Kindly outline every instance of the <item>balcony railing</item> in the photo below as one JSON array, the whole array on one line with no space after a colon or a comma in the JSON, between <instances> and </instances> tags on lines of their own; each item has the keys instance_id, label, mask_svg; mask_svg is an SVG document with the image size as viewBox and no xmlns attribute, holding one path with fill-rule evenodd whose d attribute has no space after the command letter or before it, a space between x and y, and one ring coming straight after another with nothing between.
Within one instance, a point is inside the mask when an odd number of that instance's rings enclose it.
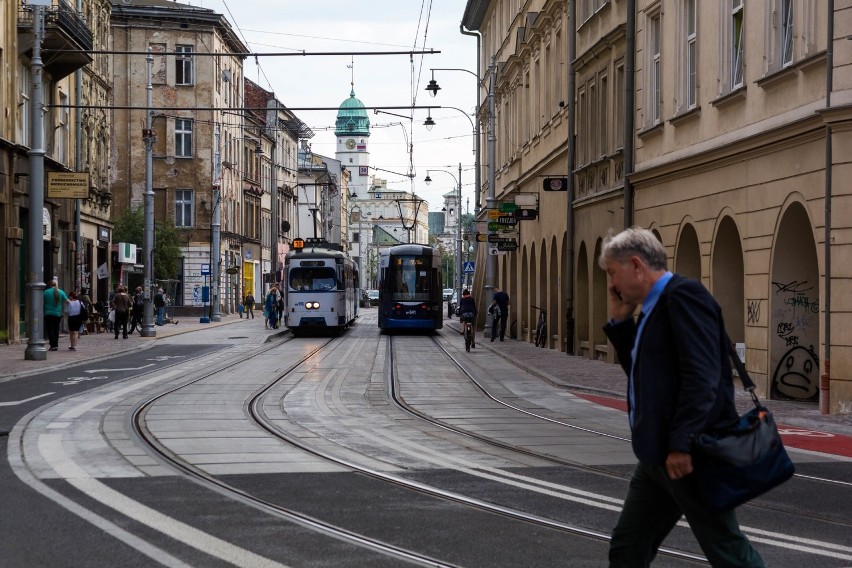
<instances>
[{"instance_id":1,"label":"balcony railing","mask_svg":"<svg viewBox=\"0 0 852 568\"><path fill-rule=\"evenodd\" d=\"M91 62L93 57L87 53L80 53L93 50L93 34L84 17L64 1L60 0L57 4L45 8L45 23L43 49L51 55L45 58L45 68L56 79L63 77ZM19 6L18 17L19 45L21 53L31 52L33 41L33 12L31 7Z\"/></svg>"}]
</instances>

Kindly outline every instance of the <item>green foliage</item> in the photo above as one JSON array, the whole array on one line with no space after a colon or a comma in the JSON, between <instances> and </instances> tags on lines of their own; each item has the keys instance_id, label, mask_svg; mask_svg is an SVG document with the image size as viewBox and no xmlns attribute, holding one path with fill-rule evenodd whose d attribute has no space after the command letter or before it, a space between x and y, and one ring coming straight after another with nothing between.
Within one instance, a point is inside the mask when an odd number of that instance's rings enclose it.
<instances>
[{"instance_id":1,"label":"green foliage","mask_svg":"<svg viewBox=\"0 0 852 568\"><path fill-rule=\"evenodd\" d=\"M173 279L177 277L179 263L182 255L181 246L184 241L179 230L175 228L173 221L169 220L165 223L156 223L155 230L154 263L154 279ZM140 247L142 246L144 234L144 210L141 205L133 209L129 209L114 220L113 241L133 243Z\"/></svg>"}]
</instances>

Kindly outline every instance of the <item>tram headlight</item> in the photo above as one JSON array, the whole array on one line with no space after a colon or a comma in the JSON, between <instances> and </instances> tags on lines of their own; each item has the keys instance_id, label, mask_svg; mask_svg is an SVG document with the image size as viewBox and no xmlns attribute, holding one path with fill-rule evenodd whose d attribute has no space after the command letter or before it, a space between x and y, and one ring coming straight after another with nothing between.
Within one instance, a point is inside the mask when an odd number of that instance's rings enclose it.
<instances>
[{"instance_id":1,"label":"tram headlight","mask_svg":"<svg viewBox=\"0 0 852 568\"><path fill-rule=\"evenodd\" d=\"M319 309L320 307L320 303L318 302L306 302L305 305L306 309Z\"/></svg>"}]
</instances>

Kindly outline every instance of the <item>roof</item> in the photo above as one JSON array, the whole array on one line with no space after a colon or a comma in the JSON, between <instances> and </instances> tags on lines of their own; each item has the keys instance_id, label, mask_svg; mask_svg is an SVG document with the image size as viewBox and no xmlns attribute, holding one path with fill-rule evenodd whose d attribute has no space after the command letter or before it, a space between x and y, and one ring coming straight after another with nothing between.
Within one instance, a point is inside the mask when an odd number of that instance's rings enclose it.
<instances>
[{"instance_id":1,"label":"roof","mask_svg":"<svg viewBox=\"0 0 852 568\"><path fill-rule=\"evenodd\" d=\"M355 97L354 87L353 87L348 98L342 102L339 108L337 118L335 132L337 136L351 135L358 136L369 136L369 130L370 124L368 115L365 107L362 101Z\"/></svg>"}]
</instances>

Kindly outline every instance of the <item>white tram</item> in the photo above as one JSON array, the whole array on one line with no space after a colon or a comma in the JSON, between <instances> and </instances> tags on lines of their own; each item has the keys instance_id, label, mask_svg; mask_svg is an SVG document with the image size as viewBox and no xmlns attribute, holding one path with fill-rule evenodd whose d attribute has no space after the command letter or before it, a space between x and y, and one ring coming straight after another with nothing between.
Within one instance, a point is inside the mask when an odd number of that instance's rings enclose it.
<instances>
[{"instance_id":1,"label":"white tram","mask_svg":"<svg viewBox=\"0 0 852 568\"><path fill-rule=\"evenodd\" d=\"M353 260L340 250L340 246L321 239L294 239L292 250L285 256L285 280L282 285L285 300L284 323L294 335L307 332L342 331L356 319L360 294L358 269Z\"/></svg>"}]
</instances>

